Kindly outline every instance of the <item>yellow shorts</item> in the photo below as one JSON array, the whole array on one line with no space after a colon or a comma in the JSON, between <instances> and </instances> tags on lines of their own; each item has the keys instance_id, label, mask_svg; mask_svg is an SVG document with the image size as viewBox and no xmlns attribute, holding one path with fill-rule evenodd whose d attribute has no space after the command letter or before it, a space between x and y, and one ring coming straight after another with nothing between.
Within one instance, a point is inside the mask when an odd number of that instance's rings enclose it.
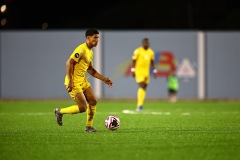
<instances>
[{"instance_id":1,"label":"yellow shorts","mask_svg":"<svg viewBox=\"0 0 240 160\"><path fill-rule=\"evenodd\" d=\"M69 96L70 95L72 99L76 99L75 98L78 93L84 92L87 88L91 86L91 85L86 79L86 81L78 83L74 83L74 86L71 92L69 92ZM67 89L67 84L66 87Z\"/></svg>"},{"instance_id":2,"label":"yellow shorts","mask_svg":"<svg viewBox=\"0 0 240 160\"><path fill-rule=\"evenodd\" d=\"M135 79L137 83L143 82L147 84L148 84L150 80L150 76L139 75L135 75Z\"/></svg>"}]
</instances>

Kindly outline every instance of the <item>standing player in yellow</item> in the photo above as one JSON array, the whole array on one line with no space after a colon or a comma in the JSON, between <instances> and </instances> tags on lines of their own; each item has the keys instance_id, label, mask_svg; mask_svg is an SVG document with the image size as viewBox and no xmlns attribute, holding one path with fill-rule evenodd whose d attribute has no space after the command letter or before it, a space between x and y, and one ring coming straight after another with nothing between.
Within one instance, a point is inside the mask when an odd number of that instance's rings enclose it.
<instances>
[{"instance_id":1,"label":"standing player in yellow","mask_svg":"<svg viewBox=\"0 0 240 160\"><path fill-rule=\"evenodd\" d=\"M135 49L135 50L132 57L133 65L133 66L131 69L132 74L138 84L139 87L137 93L137 111L141 111L143 110L143 106L146 94L146 90L149 82L150 80L150 68L153 69L154 77L155 79L157 76L157 70L155 69L154 60L154 51L149 47L150 45L149 39L148 38L144 38L142 41L142 46Z\"/></svg>"},{"instance_id":2,"label":"standing player in yellow","mask_svg":"<svg viewBox=\"0 0 240 160\"><path fill-rule=\"evenodd\" d=\"M87 120L86 125L85 132L95 132L99 131L92 127L93 123L94 116L96 112L96 107L97 101L95 97L94 92L85 74L87 72L92 76L102 81L110 87L112 87L112 82L109 78L105 77L96 71L93 67L93 63L92 61L93 57L93 53L92 48L97 46L99 38L99 34L98 30L94 29L89 29L85 32L86 42L81 44L75 48L70 57L66 63L66 74L64 83L68 92L73 100L77 103L76 104L65 108L55 108L54 111L58 125L61 126L63 125L62 118L64 114L73 114L87 112Z\"/></svg>"}]
</instances>

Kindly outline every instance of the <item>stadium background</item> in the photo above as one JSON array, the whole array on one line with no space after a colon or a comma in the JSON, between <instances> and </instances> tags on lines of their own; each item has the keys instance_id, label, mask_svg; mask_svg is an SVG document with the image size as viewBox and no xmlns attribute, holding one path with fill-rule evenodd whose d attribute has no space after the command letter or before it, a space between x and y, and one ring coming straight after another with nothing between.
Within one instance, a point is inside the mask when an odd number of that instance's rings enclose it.
<instances>
[{"instance_id":1,"label":"stadium background","mask_svg":"<svg viewBox=\"0 0 240 160\"><path fill-rule=\"evenodd\" d=\"M240 58L239 50L240 32L218 31L220 32L207 31L203 32L193 31L143 31L139 30L133 31L126 30L122 31L101 30L101 42L95 50L95 54L94 65L99 71L113 80L115 86L110 89L98 80L88 76L93 85L94 89L97 93L98 98L115 98L134 99L136 96L137 86L134 79L128 73L131 62L131 57L134 49L141 45L141 38L148 37L151 41L151 46L155 52L156 56L156 64L158 71L166 72L170 71L171 62L176 64L180 84L179 99L236 99L240 97L240 90L236 86L240 80L240 76L237 72L237 68L240 68L239 60ZM69 31L63 30L54 31L44 30L36 31L32 30L28 31L17 31L5 30L0 32L1 36L1 98L6 99L55 99L70 98L66 92L63 83L65 75L65 62L73 50L79 43L84 42L84 30L79 30ZM166 74L155 79L151 78L151 82L148 89L147 98L152 99L161 99L167 97L167 87ZM172 60L168 60L168 57L162 56L165 51L175 56ZM163 59L168 63L162 63Z\"/></svg>"},{"instance_id":2,"label":"stadium background","mask_svg":"<svg viewBox=\"0 0 240 160\"><path fill-rule=\"evenodd\" d=\"M133 79L127 74L131 55L135 47L139 46L142 38L147 37L151 40L151 45L157 56L156 64L160 72L167 72L170 64L161 62L164 57L164 52L170 52L174 57L174 62L177 66L180 83L179 98L186 99L239 99L240 91L236 86L240 80L240 76L237 72L239 55L240 23L239 17L240 13L240 8L234 0L229 1L223 0L216 3L212 1L194 1L188 0L179 2L175 0L167 1L131 1L119 0L113 1L103 0L92 3L72 1L61 3L55 1L49 2L44 0L39 2L27 1L1 0L1 28L0 35L1 39L0 64L0 98L5 99L22 99L67 98L68 96L64 89L63 80L65 73L65 62L73 48L84 41L84 29L92 27L98 28L101 32L102 38L97 50L95 65L100 72L114 79L114 85L113 89L108 89L96 80L90 79L93 83L94 90L99 98L135 98L137 87ZM147 98L167 98L166 78L162 76L156 80L152 79L148 89Z\"/></svg>"}]
</instances>

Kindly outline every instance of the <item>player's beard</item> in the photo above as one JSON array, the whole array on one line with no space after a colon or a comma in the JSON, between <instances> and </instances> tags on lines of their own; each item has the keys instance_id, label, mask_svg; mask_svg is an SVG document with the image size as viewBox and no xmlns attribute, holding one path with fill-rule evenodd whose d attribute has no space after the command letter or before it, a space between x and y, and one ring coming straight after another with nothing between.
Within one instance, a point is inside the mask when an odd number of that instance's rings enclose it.
<instances>
[{"instance_id":1,"label":"player's beard","mask_svg":"<svg viewBox=\"0 0 240 160\"><path fill-rule=\"evenodd\" d=\"M96 47L98 43L99 42L95 42L94 44L93 42L93 46Z\"/></svg>"}]
</instances>

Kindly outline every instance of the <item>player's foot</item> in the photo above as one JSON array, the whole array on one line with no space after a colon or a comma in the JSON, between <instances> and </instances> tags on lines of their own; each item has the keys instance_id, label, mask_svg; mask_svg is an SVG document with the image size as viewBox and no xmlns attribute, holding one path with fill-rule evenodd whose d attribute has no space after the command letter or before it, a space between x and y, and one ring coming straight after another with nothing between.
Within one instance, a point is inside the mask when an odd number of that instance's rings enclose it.
<instances>
[{"instance_id":1,"label":"player's foot","mask_svg":"<svg viewBox=\"0 0 240 160\"><path fill-rule=\"evenodd\" d=\"M54 111L56 117L56 121L60 127L61 126L63 125L62 120L62 116L64 116L60 113L60 109L59 108L55 108Z\"/></svg>"},{"instance_id":2,"label":"player's foot","mask_svg":"<svg viewBox=\"0 0 240 160\"><path fill-rule=\"evenodd\" d=\"M169 102L174 103L178 100L177 99L174 95L173 97L170 97Z\"/></svg>"},{"instance_id":3,"label":"player's foot","mask_svg":"<svg viewBox=\"0 0 240 160\"><path fill-rule=\"evenodd\" d=\"M91 126L86 126L85 131L86 132L98 132L100 131L95 129Z\"/></svg>"},{"instance_id":4,"label":"player's foot","mask_svg":"<svg viewBox=\"0 0 240 160\"><path fill-rule=\"evenodd\" d=\"M140 107L137 107L136 111L143 111L143 107L142 106L138 106Z\"/></svg>"}]
</instances>

